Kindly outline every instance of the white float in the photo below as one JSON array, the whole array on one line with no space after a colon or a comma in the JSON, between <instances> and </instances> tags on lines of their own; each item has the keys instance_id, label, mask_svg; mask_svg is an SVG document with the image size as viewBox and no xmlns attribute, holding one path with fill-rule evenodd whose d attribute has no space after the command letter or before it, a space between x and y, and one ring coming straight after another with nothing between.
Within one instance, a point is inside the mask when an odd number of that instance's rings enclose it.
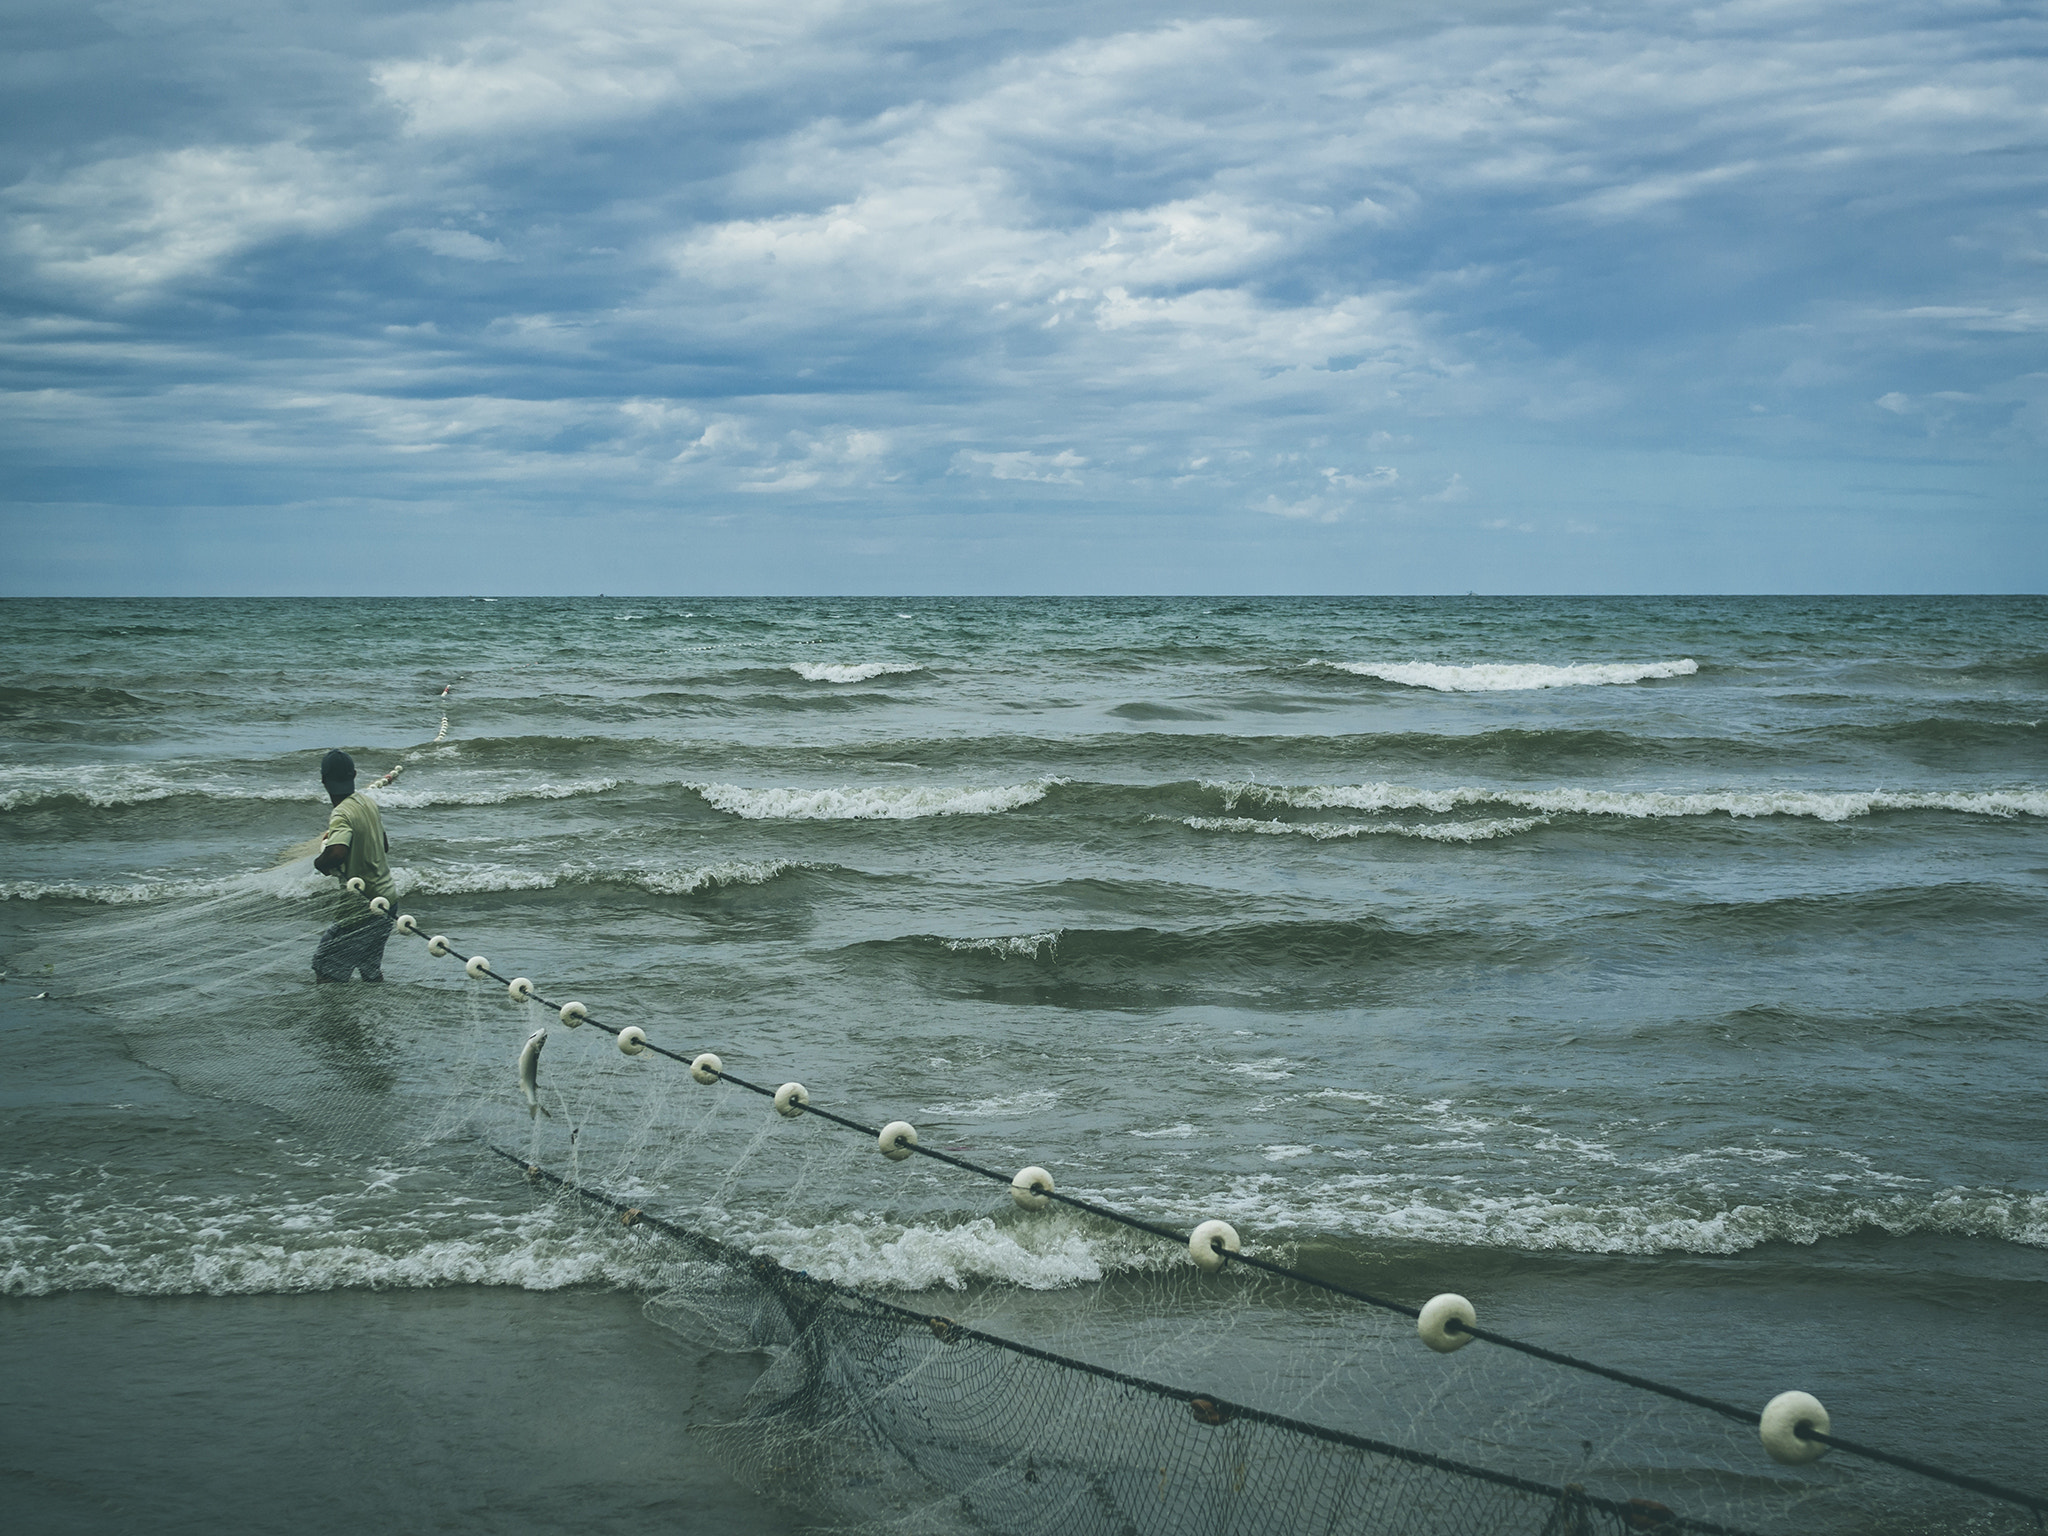
<instances>
[{"instance_id":1,"label":"white float","mask_svg":"<svg viewBox=\"0 0 2048 1536\"><path fill-rule=\"evenodd\" d=\"M354 894L362 894L366 888L364 881L361 877L349 877L345 883L346 889Z\"/></svg>"},{"instance_id":2,"label":"white float","mask_svg":"<svg viewBox=\"0 0 2048 1536\"><path fill-rule=\"evenodd\" d=\"M508 993L514 1000L522 1002L531 1000L533 993L533 985L530 979L520 977L512 980L508 985Z\"/></svg>"},{"instance_id":3,"label":"white float","mask_svg":"<svg viewBox=\"0 0 2048 1536\"><path fill-rule=\"evenodd\" d=\"M1220 1269L1225 1261L1225 1254L1242 1251L1239 1236L1227 1222L1212 1219L1203 1222L1196 1227L1190 1237L1189 1248L1190 1258L1202 1269L1212 1271Z\"/></svg>"},{"instance_id":4,"label":"white float","mask_svg":"<svg viewBox=\"0 0 2048 1536\"><path fill-rule=\"evenodd\" d=\"M581 1002L573 1001L563 1005L559 1011L559 1016L563 1024L572 1029L580 1026L588 1016L587 1008Z\"/></svg>"},{"instance_id":5,"label":"white float","mask_svg":"<svg viewBox=\"0 0 2048 1536\"><path fill-rule=\"evenodd\" d=\"M428 942L428 949L430 954L437 957L445 957L451 953L450 941L444 936L437 935L430 938Z\"/></svg>"},{"instance_id":6,"label":"white float","mask_svg":"<svg viewBox=\"0 0 2048 1536\"><path fill-rule=\"evenodd\" d=\"M417 932L417 922L410 914L401 914L394 920L397 931L407 934L413 934Z\"/></svg>"},{"instance_id":7,"label":"white float","mask_svg":"<svg viewBox=\"0 0 2048 1536\"><path fill-rule=\"evenodd\" d=\"M1030 1165L1014 1175L1010 1185L1013 1198L1017 1205L1028 1210L1040 1210L1050 1204L1049 1197L1055 1187L1053 1179L1045 1169Z\"/></svg>"},{"instance_id":8,"label":"white float","mask_svg":"<svg viewBox=\"0 0 2048 1536\"><path fill-rule=\"evenodd\" d=\"M1423 1306L1417 1319L1417 1333L1432 1350L1442 1353L1454 1352L1473 1341L1474 1334L1448 1328L1447 1324L1453 1320L1467 1327L1476 1324L1476 1311L1467 1299L1454 1293L1443 1293L1434 1297Z\"/></svg>"},{"instance_id":9,"label":"white float","mask_svg":"<svg viewBox=\"0 0 2048 1536\"><path fill-rule=\"evenodd\" d=\"M380 895L370 899L369 906L372 911L380 915L388 913L390 904L388 899Z\"/></svg>"},{"instance_id":10,"label":"white float","mask_svg":"<svg viewBox=\"0 0 2048 1536\"><path fill-rule=\"evenodd\" d=\"M790 1082L780 1086L774 1096L774 1106L778 1113L789 1118L799 1117L809 1102L808 1092L800 1083Z\"/></svg>"},{"instance_id":11,"label":"white float","mask_svg":"<svg viewBox=\"0 0 2048 1536\"><path fill-rule=\"evenodd\" d=\"M712 1084L718 1082L722 1068L722 1062L716 1054L705 1052L696 1057L690 1064L690 1073L693 1080L701 1084Z\"/></svg>"},{"instance_id":12,"label":"white float","mask_svg":"<svg viewBox=\"0 0 2048 1536\"><path fill-rule=\"evenodd\" d=\"M1818 1459L1828 1448L1824 1443L1799 1437L1798 1429L1803 1424L1825 1435L1829 1430L1829 1415L1818 1399L1803 1391L1788 1391L1779 1394L1766 1405L1759 1419L1760 1437L1768 1453L1774 1460L1784 1464L1800 1464Z\"/></svg>"},{"instance_id":13,"label":"white float","mask_svg":"<svg viewBox=\"0 0 2048 1536\"><path fill-rule=\"evenodd\" d=\"M884 1156L893 1161L900 1161L912 1155L911 1150L918 1142L918 1135L913 1125L903 1121L893 1121L884 1126L878 1136L878 1147Z\"/></svg>"},{"instance_id":14,"label":"white float","mask_svg":"<svg viewBox=\"0 0 2048 1536\"><path fill-rule=\"evenodd\" d=\"M636 1026L628 1026L620 1031L616 1038L618 1048L624 1055L635 1056L642 1053L646 1048L646 1037L644 1031Z\"/></svg>"},{"instance_id":15,"label":"white float","mask_svg":"<svg viewBox=\"0 0 2048 1536\"><path fill-rule=\"evenodd\" d=\"M489 962L484 956L478 955L468 960L465 967L466 973L471 979L483 979L489 970Z\"/></svg>"}]
</instances>

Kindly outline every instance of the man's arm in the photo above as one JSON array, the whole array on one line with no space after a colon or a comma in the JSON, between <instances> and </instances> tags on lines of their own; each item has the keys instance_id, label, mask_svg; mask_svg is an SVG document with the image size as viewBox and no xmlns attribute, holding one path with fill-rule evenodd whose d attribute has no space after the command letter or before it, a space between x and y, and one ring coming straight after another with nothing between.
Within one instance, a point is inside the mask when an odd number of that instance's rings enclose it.
<instances>
[{"instance_id":1,"label":"man's arm","mask_svg":"<svg viewBox=\"0 0 2048 1536\"><path fill-rule=\"evenodd\" d=\"M355 832L337 806L324 835L324 845L315 858L314 865L316 872L326 875L336 874L346 865Z\"/></svg>"}]
</instances>

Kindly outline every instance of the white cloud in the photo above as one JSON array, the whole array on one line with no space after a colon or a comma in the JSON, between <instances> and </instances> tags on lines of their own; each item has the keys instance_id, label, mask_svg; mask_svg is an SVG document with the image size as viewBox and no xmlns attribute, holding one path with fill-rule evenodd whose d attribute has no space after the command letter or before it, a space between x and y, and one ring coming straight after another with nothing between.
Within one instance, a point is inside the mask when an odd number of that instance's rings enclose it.
<instances>
[{"instance_id":1,"label":"white cloud","mask_svg":"<svg viewBox=\"0 0 2048 1536\"><path fill-rule=\"evenodd\" d=\"M436 255L462 260L484 262L518 260L498 241L485 238L469 231L441 228L433 229L410 228L396 231L391 239L419 245Z\"/></svg>"},{"instance_id":2,"label":"white cloud","mask_svg":"<svg viewBox=\"0 0 2048 1536\"><path fill-rule=\"evenodd\" d=\"M372 68L371 79L415 133L476 135L555 129L639 117L683 99L721 99L771 85L826 46L816 32L844 9L832 0L698 0L685 6L662 0L588 0L568 8L547 0L467 6L461 14L470 31L425 57L390 58Z\"/></svg>"},{"instance_id":3,"label":"white cloud","mask_svg":"<svg viewBox=\"0 0 2048 1536\"><path fill-rule=\"evenodd\" d=\"M365 217L379 202L368 175L343 156L282 142L250 148L194 147L96 161L55 180L28 180L6 190L8 245L43 277L67 286L126 299L183 279L217 273L232 257L265 243L287 237L328 235Z\"/></svg>"},{"instance_id":4,"label":"white cloud","mask_svg":"<svg viewBox=\"0 0 2048 1536\"><path fill-rule=\"evenodd\" d=\"M1048 455L1026 451L993 452L962 450L954 455L949 472L956 474L984 474L992 479L1056 484L1080 484L1079 471L1089 460L1070 450Z\"/></svg>"}]
</instances>

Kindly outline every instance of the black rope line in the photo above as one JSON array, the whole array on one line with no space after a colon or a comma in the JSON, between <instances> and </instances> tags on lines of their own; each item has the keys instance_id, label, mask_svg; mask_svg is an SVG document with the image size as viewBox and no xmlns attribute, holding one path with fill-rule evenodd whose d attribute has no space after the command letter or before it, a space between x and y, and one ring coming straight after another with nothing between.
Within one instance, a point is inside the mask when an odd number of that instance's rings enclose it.
<instances>
[{"instance_id":1,"label":"black rope line","mask_svg":"<svg viewBox=\"0 0 2048 1536\"><path fill-rule=\"evenodd\" d=\"M943 1324L945 1340L967 1339L1115 1383L1169 1401L1206 1405L1213 1416L1203 1421L1218 1424L1239 1419L1279 1428L1324 1442L1478 1480L1526 1494L1601 1511L1629 1522L1643 1519L1643 1507L1594 1495L1574 1486L1553 1485L1280 1414L1069 1357L912 1309L839 1282L790 1269L768 1254L748 1254L742 1262L770 1283L810 1286L848 1303L935 1331ZM624 1200L580 1184L502 1148L487 1144L489 1150L527 1173L593 1203L632 1216L634 1225L645 1225L675 1239L713 1251L731 1264L742 1261L739 1249L632 1205ZM1742 1530L1672 1512L1659 1514L1660 1528L1696 1531L1705 1536L1751 1536Z\"/></svg>"},{"instance_id":2,"label":"black rope line","mask_svg":"<svg viewBox=\"0 0 2048 1536\"><path fill-rule=\"evenodd\" d=\"M1761 1425L1761 1412L1604 1365L1450 1318L1443 1327L1542 1360L1703 1409L1751 1428ZM2038 1517L2048 1510L2048 1499L1910 1458L1825 1434L1802 1422L1794 1428L1800 1438L1817 1441L1835 1449L2029 1509ZM1278 1263L1222 1248L1218 1243L1214 1251L1233 1263L1413 1319L1421 1309L1332 1281ZM1043 1197L1134 1230L1192 1247L1192 1235L1057 1190L1040 1187L1033 1191ZM1011 1187L1012 1176L1002 1171L897 1137L897 1148ZM882 1129L803 1101L794 1108L879 1141ZM772 1100L777 1092L719 1069L715 1079ZM644 1048L688 1067L695 1060L641 1037ZM624 1031L585 1013L579 1018L616 1037ZM532 1001L560 1012L561 1006L530 990L525 995ZM511 980L485 966L482 973L510 988ZM468 965L470 959L449 948L448 953ZM424 940L416 925L409 931Z\"/></svg>"}]
</instances>

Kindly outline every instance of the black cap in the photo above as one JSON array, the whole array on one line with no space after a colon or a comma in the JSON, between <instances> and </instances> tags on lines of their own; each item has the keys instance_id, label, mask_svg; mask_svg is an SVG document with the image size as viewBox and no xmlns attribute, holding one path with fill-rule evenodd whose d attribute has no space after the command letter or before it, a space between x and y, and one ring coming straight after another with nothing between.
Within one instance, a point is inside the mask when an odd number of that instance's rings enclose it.
<instances>
[{"instance_id":1,"label":"black cap","mask_svg":"<svg viewBox=\"0 0 2048 1536\"><path fill-rule=\"evenodd\" d=\"M356 765L349 753L339 749L329 751L321 760L320 771L323 784L331 786L352 786L356 775Z\"/></svg>"}]
</instances>

